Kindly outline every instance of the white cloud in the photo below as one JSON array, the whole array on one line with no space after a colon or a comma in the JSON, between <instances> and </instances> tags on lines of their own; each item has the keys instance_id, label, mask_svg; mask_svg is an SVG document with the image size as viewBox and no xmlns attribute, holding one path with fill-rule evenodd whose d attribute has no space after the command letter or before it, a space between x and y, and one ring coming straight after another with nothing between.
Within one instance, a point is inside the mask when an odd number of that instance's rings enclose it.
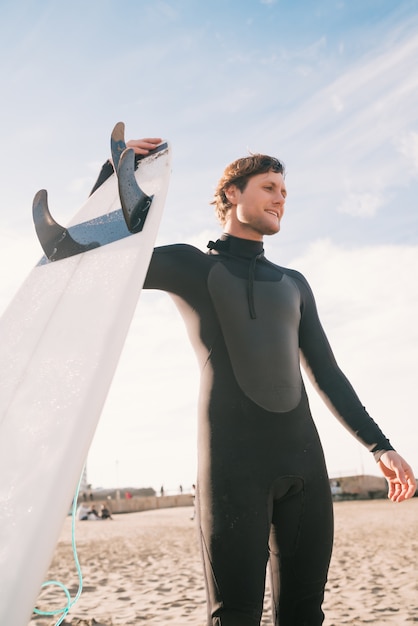
<instances>
[{"instance_id":1,"label":"white cloud","mask_svg":"<svg viewBox=\"0 0 418 626\"><path fill-rule=\"evenodd\" d=\"M395 143L400 153L404 155L411 163L414 170L418 173L418 132L411 131L411 132L406 133L398 139Z\"/></svg>"},{"instance_id":2,"label":"white cloud","mask_svg":"<svg viewBox=\"0 0 418 626\"><path fill-rule=\"evenodd\" d=\"M409 133L418 125L418 76L415 69L418 50L418 34L407 33L386 50L384 41L379 50L371 51L368 56L354 62L340 72L339 77L316 91L286 115L285 122L279 124L275 113L273 118L268 117L259 130L259 136L270 136L271 140L291 151L293 146L298 150L297 159L303 166L303 161L315 162L317 167L321 165L319 157L332 167L350 169L357 179L364 174L365 181L370 181L370 165L376 180L381 186L392 185L394 180L402 184L410 179L410 172L405 171L404 162L397 158L393 145L394 137L402 137L400 148L415 160L416 150L415 137Z\"/></svg>"},{"instance_id":3,"label":"white cloud","mask_svg":"<svg viewBox=\"0 0 418 626\"><path fill-rule=\"evenodd\" d=\"M335 94L333 94L332 99L332 104L336 112L338 113L344 110L344 105L343 101L339 95Z\"/></svg>"},{"instance_id":4,"label":"white cloud","mask_svg":"<svg viewBox=\"0 0 418 626\"><path fill-rule=\"evenodd\" d=\"M355 217L370 218L376 216L378 209L382 206L383 202L381 196L366 192L364 193L350 193L346 195L343 201L337 209L339 212L351 215Z\"/></svg>"},{"instance_id":5,"label":"white cloud","mask_svg":"<svg viewBox=\"0 0 418 626\"><path fill-rule=\"evenodd\" d=\"M120 478L124 483L158 487L162 482L168 489L177 487L180 482L188 486L196 480L196 461L198 370L196 359L188 340L185 328L175 307L168 295L154 292L143 292L139 304L88 458L88 479L95 484L115 485L115 463L118 459Z\"/></svg>"},{"instance_id":6,"label":"white cloud","mask_svg":"<svg viewBox=\"0 0 418 626\"><path fill-rule=\"evenodd\" d=\"M68 192L73 193L79 194L80 192L84 192L86 197L91 189L95 181L94 176L90 177L81 177L73 179L68 186ZM95 170L98 171L100 170Z\"/></svg>"}]
</instances>

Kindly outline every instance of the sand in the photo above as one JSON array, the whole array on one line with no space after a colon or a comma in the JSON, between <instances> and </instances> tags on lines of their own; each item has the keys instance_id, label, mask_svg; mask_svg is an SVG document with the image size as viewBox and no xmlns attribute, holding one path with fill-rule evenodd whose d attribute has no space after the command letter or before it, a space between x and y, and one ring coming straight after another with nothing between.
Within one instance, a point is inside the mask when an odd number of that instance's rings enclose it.
<instances>
[{"instance_id":1,"label":"sand","mask_svg":"<svg viewBox=\"0 0 418 626\"><path fill-rule=\"evenodd\" d=\"M195 524L190 518L192 508L177 508L115 516L112 521L76 522L76 537L79 557L84 579L84 588L80 599L65 618L64 625L79 626L153 625L159 626L192 624L196 626L206 626L205 594ZM418 620L418 498L398 505L382 500L335 503L336 535L334 552L326 592L324 608L326 615L324 626L360 625L364 624L408 626ZM66 584L72 594L76 593L78 585L71 547L71 521L69 517L65 522L48 576ZM53 596L59 597L59 605L65 604L63 592L49 589L47 595L42 591L37 607L47 611L54 607ZM57 618L34 616L29 626L53 626ZM269 592L267 588L262 626L271 625Z\"/></svg>"}]
</instances>

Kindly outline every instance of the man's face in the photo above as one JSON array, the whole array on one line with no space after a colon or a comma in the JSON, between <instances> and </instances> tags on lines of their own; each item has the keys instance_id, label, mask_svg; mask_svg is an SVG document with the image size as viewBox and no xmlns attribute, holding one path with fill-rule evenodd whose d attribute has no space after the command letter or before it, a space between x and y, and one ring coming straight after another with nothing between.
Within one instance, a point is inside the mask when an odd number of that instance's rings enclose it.
<instances>
[{"instance_id":1,"label":"man's face","mask_svg":"<svg viewBox=\"0 0 418 626\"><path fill-rule=\"evenodd\" d=\"M249 179L245 188L242 192L234 185L229 186L225 193L232 206L227 216L225 231L232 235L254 240L261 240L264 235L271 235L280 231L280 222L284 212L285 199L287 194L284 179L281 173L270 171L266 173L255 175Z\"/></svg>"}]
</instances>

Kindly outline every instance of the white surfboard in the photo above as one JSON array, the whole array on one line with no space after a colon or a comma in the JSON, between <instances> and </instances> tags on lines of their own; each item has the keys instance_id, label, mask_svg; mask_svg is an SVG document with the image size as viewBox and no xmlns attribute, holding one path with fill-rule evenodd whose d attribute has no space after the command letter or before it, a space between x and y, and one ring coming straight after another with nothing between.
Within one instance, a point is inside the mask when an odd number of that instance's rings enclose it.
<instances>
[{"instance_id":1,"label":"white surfboard","mask_svg":"<svg viewBox=\"0 0 418 626\"><path fill-rule=\"evenodd\" d=\"M56 260L52 261L45 256L32 271L0 320L0 624L6 626L27 626L51 560L63 521L68 512L134 312L150 260L166 196L170 170L170 150L166 143L161 149L141 160L134 176L142 191L153 199L144 223L129 225L134 234L128 230L121 208L117 178L115 173L97 189L71 222L64 238L55 236L44 246ZM133 165L133 153L123 162ZM128 223L130 209L124 207ZM39 202L45 202L45 195L41 195Z\"/></svg>"}]
</instances>

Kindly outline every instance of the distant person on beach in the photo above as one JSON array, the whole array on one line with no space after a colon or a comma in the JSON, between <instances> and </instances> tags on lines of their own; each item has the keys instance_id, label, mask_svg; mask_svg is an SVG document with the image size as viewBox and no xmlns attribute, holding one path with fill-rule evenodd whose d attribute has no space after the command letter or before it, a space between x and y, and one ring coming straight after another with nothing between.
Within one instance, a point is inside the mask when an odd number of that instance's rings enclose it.
<instances>
[{"instance_id":1,"label":"distant person on beach","mask_svg":"<svg viewBox=\"0 0 418 626\"><path fill-rule=\"evenodd\" d=\"M259 626L262 614L267 561L270 567L274 625L286 626L320 626L324 619L322 605L333 540L333 514L331 493L322 447L312 418L300 370L300 360L332 412L374 456L389 485L389 498L396 503L412 497L417 486L410 465L399 455L366 410L336 362L320 322L311 288L300 272L275 265L264 257L263 236L279 233L287 194L283 164L277 158L256 154L236 160L226 167L217 187L213 203L224 232L217 241L209 241L207 255L191 245L179 244L155 248L144 287L171 293L184 319L202 371L199 403L198 474L196 504L208 598L208 626ZM160 143L160 139L145 139L128 142L137 154L146 154Z\"/></svg>"},{"instance_id":2,"label":"distant person on beach","mask_svg":"<svg viewBox=\"0 0 418 626\"><path fill-rule=\"evenodd\" d=\"M81 503L77 509L76 518L81 521L85 521L88 520L88 516L90 508L90 507L82 503Z\"/></svg>"},{"instance_id":3,"label":"distant person on beach","mask_svg":"<svg viewBox=\"0 0 418 626\"><path fill-rule=\"evenodd\" d=\"M93 521L101 520L100 519L100 517L94 505L93 505L89 508L87 516L88 520Z\"/></svg>"},{"instance_id":4,"label":"distant person on beach","mask_svg":"<svg viewBox=\"0 0 418 626\"><path fill-rule=\"evenodd\" d=\"M100 510L100 517L102 520L113 519L111 514L109 510L105 505L101 505Z\"/></svg>"},{"instance_id":5,"label":"distant person on beach","mask_svg":"<svg viewBox=\"0 0 418 626\"><path fill-rule=\"evenodd\" d=\"M194 483L192 486L191 492L193 503L193 509L192 514L190 518L192 520L194 520L196 515L196 486Z\"/></svg>"}]
</instances>

